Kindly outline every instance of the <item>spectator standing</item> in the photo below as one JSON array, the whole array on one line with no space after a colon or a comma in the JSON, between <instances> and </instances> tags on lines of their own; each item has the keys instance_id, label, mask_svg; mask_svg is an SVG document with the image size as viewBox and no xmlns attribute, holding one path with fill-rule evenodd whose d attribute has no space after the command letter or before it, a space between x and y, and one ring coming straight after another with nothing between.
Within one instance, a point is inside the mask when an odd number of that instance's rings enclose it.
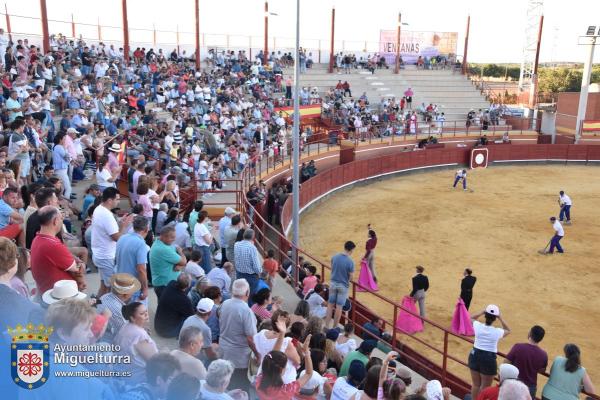
<instances>
[{"instance_id":1,"label":"spectator standing","mask_svg":"<svg viewBox=\"0 0 600 400\"><path fill-rule=\"evenodd\" d=\"M545 335L545 331L541 326L535 325L529 331L527 343L518 343L513 346L506 357L509 362L518 368L519 372L519 379L528 386L532 398L535 398L537 389L537 374L545 371L548 364L548 357L546 352L538 346Z\"/></svg>"},{"instance_id":2,"label":"spectator standing","mask_svg":"<svg viewBox=\"0 0 600 400\"><path fill-rule=\"evenodd\" d=\"M473 289L477 279L476 277L472 275L472 271L469 267L464 270L463 276L464 276L461 282L461 290L460 297L463 301L467 310L469 309L472 299L473 293Z\"/></svg>"},{"instance_id":3,"label":"spectator standing","mask_svg":"<svg viewBox=\"0 0 600 400\"><path fill-rule=\"evenodd\" d=\"M469 354L468 365L471 372L472 384L471 395L473 399L477 399L478 394L485 388L490 386L497 371L497 363L496 359L497 347L498 341L510 333L510 329L501 317L499 308L495 305L488 305L485 310L471 317L473 322L473 327L475 334L475 339L473 348ZM492 326L497 318L501 323L503 328L497 328ZM485 324L476 320L482 316L485 316Z\"/></svg>"},{"instance_id":4,"label":"spectator standing","mask_svg":"<svg viewBox=\"0 0 600 400\"><path fill-rule=\"evenodd\" d=\"M238 279L233 283L232 290L232 298L224 302L221 306L219 321L220 329L219 344L223 354L223 359L228 360L234 365L234 372L231 379L231 383L230 387L236 389L248 390L249 386L247 375L249 359L252 353L258 359L259 355L255 347L253 337L257 332L257 321L247 302L250 294L250 288L248 282L244 279Z\"/></svg>"},{"instance_id":5,"label":"spectator standing","mask_svg":"<svg viewBox=\"0 0 600 400\"><path fill-rule=\"evenodd\" d=\"M224 244L221 245L226 248L226 257L229 262L235 263L234 246L236 242L237 235L240 229L242 229L241 215L238 214L233 216L231 222L230 226L226 230L224 236Z\"/></svg>"},{"instance_id":6,"label":"spectator standing","mask_svg":"<svg viewBox=\"0 0 600 400\"><path fill-rule=\"evenodd\" d=\"M255 235L253 229L246 229L243 234L243 240L234 244L234 255L236 274L237 279L244 279L248 282L250 289L250 297L256 292L260 274L262 271L262 264L257 249L254 244Z\"/></svg>"},{"instance_id":7,"label":"spectator standing","mask_svg":"<svg viewBox=\"0 0 600 400\"><path fill-rule=\"evenodd\" d=\"M58 198L56 194L56 189L48 187L43 187L45 188L38 189L35 194L35 202L38 209L31 214L27 220L25 231L25 247L31 250L31 245L36 235L40 231L39 210L43 207L49 205L56 207L59 205ZM60 237L60 231L57 235Z\"/></svg>"},{"instance_id":8,"label":"spectator standing","mask_svg":"<svg viewBox=\"0 0 600 400\"><path fill-rule=\"evenodd\" d=\"M100 274L101 279L98 294L99 297L108 292L110 285L110 278L115 271L116 243L120 237L126 233L133 219L133 214L125 215L118 223L111 210L117 207L120 199L120 196L116 188L106 188L102 194L102 201L95 209L92 217L91 232L91 237L92 259Z\"/></svg>"},{"instance_id":9,"label":"spectator standing","mask_svg":"<svg viewBox=\"0 0 600 400\"><path fill-rule=\"evenodd\" d=\"M147 305L148 285L147 271L148 253L148 246L144 239L148 233L150 228L148 219L142 216L136 216L132 221L133 232L123 235L118 239L116 249L116 272L129 274L136 278L140 284L140 290L133 294L132 301L140 301Z\"/></svg>"},{"instance_id":10,"label":"spectator standing","mask_svg":"<svg viewBox=\"0 0 600 400\"><path fill-rule=\"evenodd\" d=\"M53 163L52 165L55 173L61 180L63 182L64 190L63 194L66 199L70 199L72 190L68 171L69 171L71 161L71 157L66 148L66 139L67 135L63 133L60 133L55 136L54 145L52 152L52 159ZM69 128L70 130L75 128Z\"/></svg>"},{"instance_id":11,"label":"spectator standing","mask_svg":"<svg viewBox=\"0 0 600 400\"><path fill-rule=\"evenodd\" d=\"M207 322L212 312L215 302L208 298L201 298L197 305L195 314L194 314L186 318L182 326L182 332L190 327L198 328L202 335L203 343L200 349L202 352L202 359L209 361L214 360L218 358L216 350L213 346L212 329L208 326Z\"/></svg>"},{"instance_id":12,"label":"spectator standing","mask_svg":"<svg viewBox=\"0 0 600 400\"><path fill-rule=\"evenodd\" d=\"M85 265L80 261L75 259L67 247L60 239L56 237L57 233L61 231L63 226L63 219L62 214L55 206L45 206L38 210L38 215L41 228L32 243L31 250L31 268L32 274L37 286L39 295L53 288L54 283L60 280L72 280L76 281L79 289L83 291L86 287L84 276L85 272Z\"/></svg>"},{"instance_id":13,"label":"spectator standing","mask_svg":"<svg viewBox=\"0 0 600 400\"><path fill-rule=\"evenodd\" d=\"M156 296L160 299L162 292L170 281L177 279L180 273L185 267L187 260L181 248L172 245L176 238L175 229L172 225L162 228L160 236L153 244L150 250L149 259L152 278L152 282Z\"/></svg>"},{"instance_id":14,"label":"spectator standing","mask_svg":"<svg viewBox=\"0 0 600 400\"><path fill-rule=\"evenodd\" d=\"M203 336L201 331L197 327L189 326L181 330L178 341L179 348L171 351L170 354L174 356L179 362L183 371L199 380L202 380L206 378L206 369L203 363L196 357L199 355L203 345Z\"/></svg>"},{"instance_id":15,"label":"spectator standing","mask_svg":"<svg viewBox=\"0 0 600 400\"><path fill-rule=\"evenodd\" d=\"M213 241L213 237L206 225L206 221L208 217L208 211L201 211L198 216L198 220L194 227L193 235L193 239L194 248L200 251L202 255L202 263L201 265L205 273L208 274L212 268L212 254L210 248Z\"/></svg>"},{"instance_id":16,"label":"spectator standing","mask_svg":"<svg viewBox=\"0 0 600 400\"><path fill-rule=\"evenodd\" d=\"M578 347L574 344L567 344L564 348L564 356L559 356L555 358L551 367L549 380L543 388L542 397L543 400L578 400L582 387L588 394L595 394L595 390L590 378L586 370L581 364L581 353Z\"/></svg>"},{"instance_id":17,"label":"spectator standing","mask_svg":"<svg viewBox=\"0 0 600 400\"><path fill-rule=\"evenodd\" d=\"M419 312L421 317L426 317L425 302L425 293L429 288L429 284L428 277L423 274L425 268L419 265L420 266L416 266L416 275L412 279L412 290L410 296L416 301L418 301L419 307Z\"/></svg>"},{"instance_id":18,"label":"spectator standing","mask_svg":"<svg viewBox=\"0 0 600 400\"><path fill-rule=\"evenodd\" d=\"M335 313L333 319L333 327L336 328L341 317L342 309L345 304L348 297L349 286L354 272L354 262L351 258L351 255L356 246L353 241L347 241L344 245L344 251L333 256L331 262L332 271L330 281L330 289L325 320L325 328L329 328L329 324L332 317L334 307L335 305Z\"/></svg>"},{"instance_id":19,"label":"spectator standing","mask_svg":"<svg viewBox=\"0 0 600 400\"><path fill-rule=\"evenodd\" d=\"M185 320L190 316L194 314L192 303L187 294L191 284L191 280L188 274L182 273L176 279L169 282L158 300L154 322L156 332L163 337L170 338L178 336Z\"/></svg>"},{"instance_id":20,"label":"spectator standing","mask_svg":"<svg viewBox=\"0 0 600 400\"><path fill-rule=\"evenodd\" d=\"M226 252L225 235L226 230L231 226L232 222L232 217L237 213L232 207L227 207L224 212L224 216L219 220L219 243L221 247L222 258L221 259L221 265L228 261Z\"/></svg>"}]
</instances>

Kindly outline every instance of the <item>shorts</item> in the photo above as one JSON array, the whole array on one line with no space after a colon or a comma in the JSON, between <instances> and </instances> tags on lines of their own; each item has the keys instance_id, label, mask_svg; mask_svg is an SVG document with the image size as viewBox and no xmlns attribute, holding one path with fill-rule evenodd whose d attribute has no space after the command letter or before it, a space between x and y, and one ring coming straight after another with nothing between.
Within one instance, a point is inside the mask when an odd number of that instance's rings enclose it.
<instances>
[{"instance_id":1,"label":"shorts","mask_svg":"<svg viewBox=\"0 0 600 400\"><path fill-rule=\"evenodd\" d=\"M328 302L330 304L335 304L340 306L344 306L348 297L348 292L349 288L342 284L334 282L331 282L330 284Z\"/></svg>"},{"instance_id":2,"label":"shorts","mask_svg":"<svg viewBox=\"0 0 600 400\"><path fill-rule=\"evenodd\" d=\"M497 357L496 353L473 348L469 354L468 365L471 370L478 372L483 375L495 376L497 372L497 363L496 359Z\"/></svg>"},{"instance_id":3,"label":"shorts","mask_svg":"<svg viewBox=\"0 0 600 400\"><path fill-rule=\"evenodd\" d=\"M22 178L25 178L29 176L31 167L31 161L28 157L24 159L20 159L21 162L20 167L20 174Z\"/></svg>"},{"instance_id":4,"label":"shorts","mask_svg":"<svg viewBox=\"0 0 600 400\"><path fill-rule=\"evenodd\" d=\"M106 287L110 287L110 280L111 276L115 273L115 259L105 259L97 258L93 256L92 259L94 264L97 268L100 275L102 281Z\"/></svg>"}]
</instances>

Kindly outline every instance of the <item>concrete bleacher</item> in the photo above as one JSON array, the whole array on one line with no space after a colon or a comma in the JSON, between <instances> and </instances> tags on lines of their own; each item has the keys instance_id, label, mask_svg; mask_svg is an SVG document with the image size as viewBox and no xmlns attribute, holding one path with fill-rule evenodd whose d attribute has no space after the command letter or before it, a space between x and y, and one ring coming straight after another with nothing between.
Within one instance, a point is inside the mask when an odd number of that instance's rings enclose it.
<instances>
[{"instance_id":1,"label":"concrete bleacher","mask_svg":"<svg viewBox=\"0 0 600 400\"><path fill-rule=\"evenodd\" d=\"M362 69L352 69L350 74L344 74L342 70L338 73L328 74L326 64L315 64L306 73L301 75L300 84L306 87L317 87L320 94L323 95L340 80L349 82L353 97L359 97L365 92L371 104L376 104L384 97L393 97L400 98L409 87L414 91L413 102L413 109L422 103L428 104L433 103L438 105L440 111L445 113L446 121L464 121L469 110L485 109L489 107L489 103L466 77L449 69L441 70L417 70L414 65L407 66L396 75L392 69L377 69L374 74ZM284 71L286 75L293 74L292 69Z\"/></svg>"}]
</instances>

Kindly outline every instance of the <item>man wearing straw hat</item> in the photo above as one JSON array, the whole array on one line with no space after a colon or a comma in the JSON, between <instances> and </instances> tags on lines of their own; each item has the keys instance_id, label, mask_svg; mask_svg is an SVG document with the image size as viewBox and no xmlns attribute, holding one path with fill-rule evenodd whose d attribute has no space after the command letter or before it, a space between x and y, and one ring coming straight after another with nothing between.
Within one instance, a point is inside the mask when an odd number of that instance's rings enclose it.
<instances>
[{"instance_id":1,"label":"man wearing straw hat","mask_svg":"<svg viewBox=\"0 0 600 400\"><path fill-rule=\"evenodd\" d=\"M97 307L99 313L106 309L110 310L112 314L109 320L104 339L105 341L112 342L112 340L126 322L121 311L123 306L129 303L134 293L139 292L141 285L140 281L130 274L126 273L117 273L111 276L110 281L111 291L100 298L101 303Z\"/></svg>"}]
</instances>

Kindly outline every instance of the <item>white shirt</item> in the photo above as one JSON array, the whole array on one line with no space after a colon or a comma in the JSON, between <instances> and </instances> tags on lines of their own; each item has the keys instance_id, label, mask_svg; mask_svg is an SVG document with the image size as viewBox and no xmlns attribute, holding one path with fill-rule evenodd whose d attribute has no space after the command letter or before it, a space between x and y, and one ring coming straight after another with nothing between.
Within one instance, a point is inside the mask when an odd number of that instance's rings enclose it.
<instances>
[{"instance_id":1,"label":"white shirt","mask_svg":"<svg viewBox=\"0 0 600 400\"><path fill-rule=\"evenodd\" d=\"M91 235L92 237L91 244L94 257L101 259L114 259L116 254L116 241L110 236L119 232L119 227L117 222L111 211L102 205L99 205L94 211L92 218L92 222L91 227L92 231Z\"/></svg>"},{"instance_id":2,"label":"white shirt","mask_svg":"<svg viewBox=\"0 0 600 400\"><path fill-rule=\"evenodd\" d=\"M563 235L564 237L564 230L562 226L558 220L556 220L553 224L553 228L556 232L557 235L562 237Z\"/></svg>"},{"instance_id":3,"label":"white shirt","mask_svg":"<svg viewBox=\"0 0 600 400\"><path fill-rule=\"evenodd\" d=\"M212 243L208 243L204 240L204 236L208 234L210 237L210 233L208 229L204 223L196 223L194 227L194 241L196 245L201 246L210 246L211 244Z\"/></svg>"},{"instance_id":4,"label":"white shirt","mask_svg":"<svg viewBox=\"0 0 600 400\"><path fill-rule=\"evenodd\" d=\"M572 205L572 203L571 199L568 195L564 194L558 197L560 197L560 202L565 205Z\"/></svg>"},{"instance_id":5,"label":"white shirt","mask_svg":"<svg viewBox=\"0 0 600 400\"><path fill-rule=\"evenodd\" d=\"M190 260L186 265L184 271L189 274L195 279L205 276L204 270L195 262Z\"/></svg>"},{"instance_id":6,"label":"white shirt","mask_svg":"<svg viewBox=\"0 0 600 400\"><path fill-rule=\"evenodd\" d=\"M102 187L113 187L115 186L114 182L109 182L108 179L112 178L110 171L109 171L105 168L103 168L103 169L96 172L96 176L97 184Z\"/></svg>"},{"instance_id":7,"label":"white shirt","mask_svg":"<svg viewBox=\"0 0 600 400\"><path fill-rule=\"evenodd\" d=\"M462 178L466 178L467 173L462 170L458 170L456 173L456 177Z\"/></svg>"},{"instance_id":8,"label":"white shirt","mask_svg":"<svg viewBox=\"0 0 600 400\"><path fill-rule=\"evenodd\" d=\"M359 391L357 388L352 386L348 384L345 377L341 377L336 380L334 385L332 391L330 399L333 400L346 400L350 398L354 395Z\"/></svg>"},{"instance_id":9,"label":"white shirt","mask_svg":"<svg viewBox=\"0 0 600 400\"><path fill-rule=\"evenodd\" d=\"M486 325L478 321L473 321L473 326L475 334L474 347L476 349L490 352L497 353L497 344L500 339L504 336L504 329Z\"/></svg>"}]
</instances>

